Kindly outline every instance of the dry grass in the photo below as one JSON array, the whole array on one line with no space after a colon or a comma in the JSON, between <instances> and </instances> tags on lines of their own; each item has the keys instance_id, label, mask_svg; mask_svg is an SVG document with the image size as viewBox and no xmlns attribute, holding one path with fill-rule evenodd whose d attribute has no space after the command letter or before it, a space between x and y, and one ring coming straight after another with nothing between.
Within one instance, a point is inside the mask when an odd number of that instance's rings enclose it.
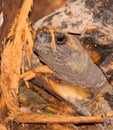
<instances>
[{"instance_id":1,"label":"dry grass","mask_svg":"<svg viewBox=\"0 0 113 130\"><path fill-rule=\"evenodd\" d=\"M33 3L33 1L32 0L28 0L30 1L24 0L23 4L17 17L9 34L7 43L5 43L5 45L2 56L1 71L1 80L2 98L1 96L2 106L1 105L2 109L4 104L4 106L6 105L9 110L11 114L15 114L15 113L19 112L17 96L18 92L18 82L20 78L20 71L22 60L22 54L24 50L26 53L29 64L30 66L30 60L32 52L33 42L33 41L30 28L29 29L29 25L27 21L29 12Z\"/></svg>"}]
</instances>

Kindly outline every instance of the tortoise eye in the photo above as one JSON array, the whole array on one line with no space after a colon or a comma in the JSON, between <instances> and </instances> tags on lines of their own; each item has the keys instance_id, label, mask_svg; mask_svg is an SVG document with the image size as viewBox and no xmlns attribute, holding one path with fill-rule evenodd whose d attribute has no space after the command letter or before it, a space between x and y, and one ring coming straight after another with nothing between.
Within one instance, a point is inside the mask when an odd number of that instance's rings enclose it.
<instances>
[{"instance_id":1,"label":"tortoise eye","mask_svg":"<svg viewBox=\"0 0 113 130\"><path fill-rule=\"evenodd\" d=\"M68 38L64 35L66 34L60 33L59 33L55 35L55 39L57 44L60 45L62 45L66 43L67 39Z\"/></svg>"}]
</instances>

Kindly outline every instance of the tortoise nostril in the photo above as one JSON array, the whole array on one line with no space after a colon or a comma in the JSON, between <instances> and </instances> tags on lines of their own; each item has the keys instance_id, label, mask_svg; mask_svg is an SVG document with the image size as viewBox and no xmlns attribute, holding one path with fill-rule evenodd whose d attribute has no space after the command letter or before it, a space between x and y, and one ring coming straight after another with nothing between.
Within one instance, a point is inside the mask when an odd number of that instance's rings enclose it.
<instances>
[{"instance_id":1,"label":"tortoise nostril","mask_svg":"<svg viewBox=\"0 0 113 130\"><path fill-rule=\"evenodd\" d=\"M67 38L63 33L59 33L55 35L55 39L57 44L60 45L66 44L65 43L67 40Z\"/></svg>"}]
</instances>

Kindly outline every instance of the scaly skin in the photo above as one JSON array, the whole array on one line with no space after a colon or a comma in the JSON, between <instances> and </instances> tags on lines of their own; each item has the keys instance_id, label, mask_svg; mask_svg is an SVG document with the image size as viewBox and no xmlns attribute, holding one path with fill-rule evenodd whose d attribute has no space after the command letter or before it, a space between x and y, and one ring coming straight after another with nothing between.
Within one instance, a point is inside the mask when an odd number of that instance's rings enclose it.
<instances>
[{"instance_id":1,"label":"scaly skin","mask_svg":"<svg viewBox=\"0 0 113 130\"><path fill-rule=\"evenodd\" d=\"M108 91L112 88L111 87L106 79L106 78L101 70L94 64L92 59L91 58L90 53L85 50L81 45L80 41L75 37L69 34L65 34L58 32L55 33L56 45L56 51L54 52L51 46L51 35L48 33L40 32L42 33L37 34L37 39L35 43L35 50L38 54L41 60L49 66L55 73L59 78L67 82L68 83L85 88L92 88L98 92L106 87L106 90L104 91Z\"/></svg>"}]
</instances>

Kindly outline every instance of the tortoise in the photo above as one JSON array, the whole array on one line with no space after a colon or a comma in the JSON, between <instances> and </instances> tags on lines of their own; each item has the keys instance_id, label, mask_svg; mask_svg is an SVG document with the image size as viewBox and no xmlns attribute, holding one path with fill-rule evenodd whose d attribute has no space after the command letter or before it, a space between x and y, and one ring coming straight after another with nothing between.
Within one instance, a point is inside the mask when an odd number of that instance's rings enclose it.
<instances>
[{"instance_id":1,"label":"tortoise","mask_svg":"<svg viewBox=\"0 0 113 130\"><path fill-rule=\"evenodd\" d=\"M64 99L65 99L75 106L78 110L77 106L82 109L80 112L87 116L87 114L90 115L106 112L104 111L113 109L112 93L113 77L113 38L112 36L113 32L112 26L113 22L112 13L113 15L112 5L113 1L103 0L76 0L70 1L68 0L65 5L56 11L49 15L39 20L33 24L33 29L37 30L37 34L35 44L35 51L38 55L41 61L48 65L54 72L57 77L65 82L71 85L70 90L68 89L69 92L72 88L74 92L76 87L73 86L78 86L89 95L91 103L84 107L82 105L85 99L80 100L76 97L74 97L74 100L72 95L68 93ZM48 28L52 26L56 29L54 29L55 51L52 45L53 37L51 34L44 30L44 28ZM92 108L95 103L97 104L105 103L104 107L100 110L94 110L92 113ZM101 96L102 99L96 102L97 97ZM48 76L44 79L48 79L52 76ZM53 91L50 86L48 90ZM62 97L63 93L63 89L60 95Z\"/></svg>"},{"instance_id":2,"label":"tortoise","mask_svg":"<svg viewBox=\"0 0 113 130\"><path fill-rule=\"evenodd\" d=\"M55 28L59 28L64 32L65 32L77 35L78 36L79 34L79 37L82 42L81 42L87 49L91 51L92 54L91 54L94 61L102 70L110 83L113 84L113 35L112 37L113 33L113 16L112 18L113 12L113 1L111 0L110 1L106 0L91 0L93 1L87 0L74 0L68 2L62 7L56 11L49 15L39 20L33 24L33 28L37 30L45 26L54 26Z\"/></svg>"}]
</instances>

